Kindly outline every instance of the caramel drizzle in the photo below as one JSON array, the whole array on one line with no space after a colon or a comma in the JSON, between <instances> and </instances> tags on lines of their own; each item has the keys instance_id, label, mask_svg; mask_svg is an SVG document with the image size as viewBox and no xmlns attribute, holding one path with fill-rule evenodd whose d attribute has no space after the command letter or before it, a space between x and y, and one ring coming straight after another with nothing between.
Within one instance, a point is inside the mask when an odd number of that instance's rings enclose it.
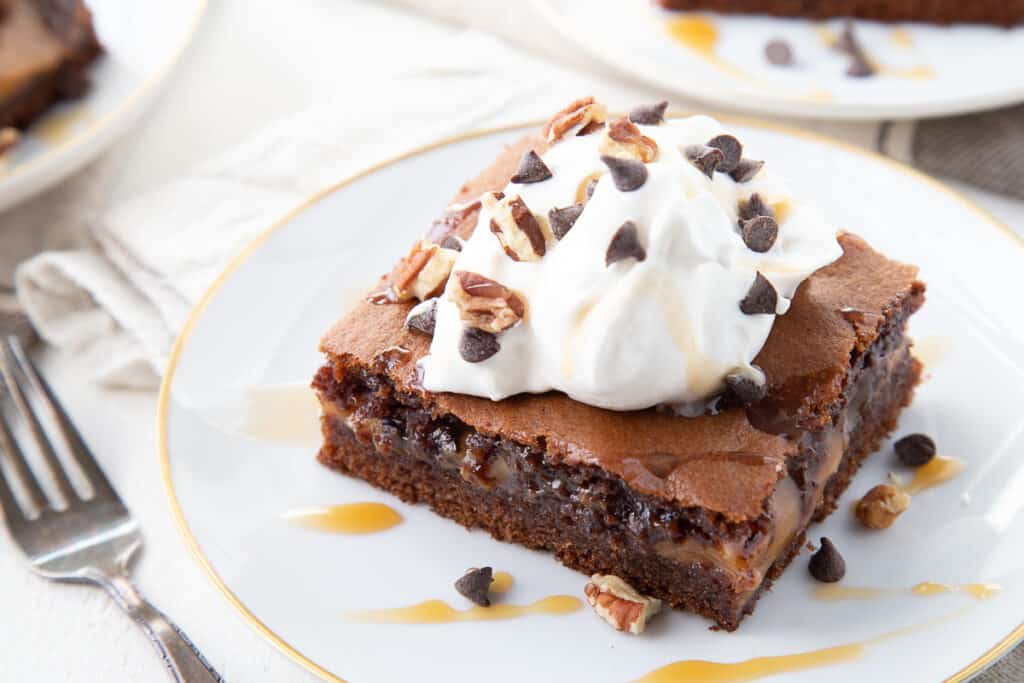
<instances>
[{"instance_id":1,"label":"caramel drizzle","mask_svg":"<svg viewBox=\"0 0 1024 683\"><path fill-rule=\"evenodd\" d=\"M287 512L283 517L294 524L319 531L343 534L368 534L387 530L401 523L404 519L401 514L389 506L382 503L364 502L325 506Z\"/></svg>"},{"instance_id":2,"label":"caramel drizzle","mask_svg":"<svg viewBox=\"0 0 1024 683\"><path fill-rule=\"evenodd\" d=\"M966 594L978 600L991 598L1002 591L1003 587L999 584L989 582L960 584L947 584L925 581L917 584L908 589L847 586L839 584L824 585L815 589L814 596L817 600L830 601L866 600L891 595L907 593L915 596L926 597L954 593Z\"/></svg>"},{"instance_id":3,"label":"caramel drizzle","mask_svg":"<svg viewBox=\"0 0 1024 683\"><path fill-rule=\"evenodd\" d=\"M583 602L576 597L564 595L553 595L527 605L498 604L487 607L476 606L463 610L458 610L442 600L429 600L407 607L355 611L345 614L352 621L367 623L390 624L432 624L505 620L534 615L546 615L553 616L570 614L582 608Z\"/></svg>"},{"instance_id":4,"label":"caramel drizzle","mask_svg":"<svg viewBox=\"0 0 1024 683\"><path fill-rule=\"evenodd\" d=\"M662 667L636 680L635 683L740 683L785 673L791 673L830 666L839 663L853 661L863 656L866 648L862 643L838 646L789 655L759 657L733 663L726 663L701 660L687 660L675 662Z\"/></svg>"},{"instance_id":5,"label":"caramel drizzle","mask_svg":"<svg viewBox=\"0 0 1024 683\"><path fill-rule=\"evenodd\" d=\"M907 494L915 494L950 481L961 473L964 467L964 462L959 459L946 456L936 455L931 461L915 470L914 476L908 484L902 487Z\"/></svg>"}]
</instances>

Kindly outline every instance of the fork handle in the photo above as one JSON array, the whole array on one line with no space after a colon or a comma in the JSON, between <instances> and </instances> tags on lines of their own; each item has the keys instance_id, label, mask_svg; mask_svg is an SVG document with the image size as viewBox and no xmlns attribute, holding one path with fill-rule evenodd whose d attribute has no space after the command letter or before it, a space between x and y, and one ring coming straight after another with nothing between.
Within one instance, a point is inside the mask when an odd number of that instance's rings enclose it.
<instances>
[{"instance_id":1,"label":"fork handle","mask_svg":"<svg viewBox=\"0 0 1024 683\"><path fill-rule=\"evenodd\" d=\"M118 605L140 625L160 654L172 680L178 683L223 683L223 679L206 660L187 636L159 610L144 598L126 576L104 576L93 577L110 595Z\"/></svg>"}]
</instances>

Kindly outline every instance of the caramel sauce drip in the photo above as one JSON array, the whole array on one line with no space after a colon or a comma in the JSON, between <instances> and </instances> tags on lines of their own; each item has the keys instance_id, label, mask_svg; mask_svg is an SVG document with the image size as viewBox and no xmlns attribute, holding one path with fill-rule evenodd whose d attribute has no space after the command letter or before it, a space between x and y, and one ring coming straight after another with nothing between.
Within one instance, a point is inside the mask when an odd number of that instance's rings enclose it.
<instances>
[{"instance_id":1,"label":"caramel sauce drip","mask_svg":"<svg viewBox=\"0 0 1024 683\"><path fill-rule=\"evenodd\" d=\"M70 108L60 109L49 114L31 128L31 135L51 147L59 145L71 138L78 125L92 117L89 111L83 104Z\"/></svg>"},{"instance_id":2,"label":"caramel sauce drip","mask_svg":"<svg viewBox=\"0 0 1024 683\"><path fill-rule=\"evenodd\" d=\"M635 683L738 683L786 673L792 673L829 666L858 659L863 655L865 648L860 644L838 646L790 655L760 657L733 663L725 663L700 660L685 660L666 665L638 679Z\"/></svg>"},{"instance_id":3,"label":"caramel sauce drip","mask_svg":"<svg viewBox=\"0 0 1024 683\"><path fill-rule=\"evenodd\" d=\"M913 42L911 35L905 28L897 27L890 32L890 39L892 43L902 48L909 48L912 46Z\"/></svg>"},{"instance_id":4,"label":"caramel sauce drip","mask_svg":"<svg viewBox=\"0 0 1024 683\"><path fill-rule=\"evenodd\" d=\"M946 456L936 455L930 462L916 469L912 480L902 489L907 493L912 495L947 482L957 476L963 470L964 464L962 460Z\"/></svg>"},{"instance_id":5,"label":"caramel sauce drip","mask_svg":"<svg viewBox=\"0 0 1024 683\"><path fill-rule=\"evenodd\" d=\"M347 616L354 621L369 623L396 624L431 624L504 620L534 615L563 615L575 612L582 608L583 603L576 597L564 595L557 595L544 598L528 605L495 604L488 607L475 606L464 610L458 610L442 600L430 600L407 607L350 612Z\"/></svg>"},{"instance_id":6,"label":"caramel sauce drip","mask_svg":"<svg viewBox=\"0 0 1024 683\"><path fill-rule=\"evenodd\" d=\"M719 35L718 27L710 17L697 14L685 14L668 21L667 30L674 40L685 46L719 69L744 80L752 80L751 75L719 57L716 52Z\"/></svg>"},{"instance_id":7,"label":"caramel sauce drip","mask_svg":"<svg viewBox=\"0 0 1024 683\"><path fill-rule=\"evenodd\" d=\"M394 527L403 521L401 514L392 508L382 503L364 502L326 506L288 512L284 516L288 521L304 527L320 531L343 534L365 534L379 532Z\"/></svg>"},{"instance_id":8,"label":"caramel sauce drip","mask_svg":"<svg viewBox=\"0 0 1024 683\"><path fill-rule=\"evenodd\" d=\"M917 584L908 589L896 589L848 586L837 584L822 585L815 589L814 596L817 600L832 601L865 600L903 593L927 597L944 594L955 593L962 593L967 594L977 599L986 599L994 596L1002 590L1002 586L994 583L973 583L953 585L925 581Z\"/></svg>"},{"instance_id":9,"label":"caramel sauce drip","mask_svg":"<svg viewBox=\"0 0 1024 683\"><path fill-rule=\"evenodd\" d=\"M265 441L303 445L317 445L321 438L319 419L320 404L314 391L305 383L270 385L249 388L247 392L247 402L240 429L241 434Z\"/></svg>"},{"instance_id":10,"label":"caramel sauce drip","mask_svg":"<svg viewBox=\"0 0 1024 683\"><path fill-rule=\"evenodd\" d=\"M492 593L503 593L507 592L511 589L514 582L512 576L506 572L500 571L494 573L489 589Z\"/></svg>"}]
</instances>

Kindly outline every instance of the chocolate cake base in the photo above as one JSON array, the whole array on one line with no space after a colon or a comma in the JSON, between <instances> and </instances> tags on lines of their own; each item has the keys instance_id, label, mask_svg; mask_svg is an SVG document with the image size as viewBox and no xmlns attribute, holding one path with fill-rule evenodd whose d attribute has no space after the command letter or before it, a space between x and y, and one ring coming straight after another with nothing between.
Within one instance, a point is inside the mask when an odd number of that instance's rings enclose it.
<instances>
[{"instance_id":1,"label":"chocolate cake base","mask_svg":"<svg viewBox=\"0 0 1024 683\"><path fill-rule=\"evenodd\" d=\"M701 10L728 13L762 14L819 19L846 17L885 21L916 21L941 24L964 23L982 23L1009 26L1024 22L1024 0L771 0L657 0L664 8L680 10Z\"/></svg>"},{"instance_id":2,"label":"chocolate cake base","mask_svg":"<svg viewBox=\"0 0 1024 683\"><path fill-rule=\"evenodd\" d=\"M415 412L354 420L344 407L348 402L327 365L314 382L322 396L341 400L326 404L322 421L325 443L318 456L321 464L364 480L410 503L426 503L437 513L463 525L487 530L494 538L553 553L564 565L584 572L618 575L642 592L660 598L671 605L703 615L727 630L734 630L764 592L799 552L805 541L806 522L779 552L754 591L738 591L736 581L711 561L680 562L665 555L641 531L608 516L604 524L581 514L558 495L531 484L529 476L510 477L514 486L499 485L469 476L439 449L433 450L414 435L416 428L407 424ZM895 427L900 410L910 402L921 369L898 328L893 334L901 343L889 350L881 340L861 361L861 386L850 386L853 399L839 421L847 443L837 467L824 486L805 485L804 498L812 507L805 516L821 520L836 508L837 501L862 462ZM534 463L535 467L552 470L550 481L562 477L558 464ZM519 448L522 457L531 458L528 448Z\"/></svg>"}]
</instances>

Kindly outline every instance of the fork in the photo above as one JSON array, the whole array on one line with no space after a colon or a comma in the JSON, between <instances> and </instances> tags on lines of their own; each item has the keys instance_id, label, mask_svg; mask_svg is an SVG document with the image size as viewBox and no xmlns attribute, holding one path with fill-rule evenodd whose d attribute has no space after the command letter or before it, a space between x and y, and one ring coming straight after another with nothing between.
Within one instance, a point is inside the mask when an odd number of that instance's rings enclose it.
<instances>
[{"instance_id":1,"label":"fork","mask_svg":"<svg viewBox=\"0 0 1024 683\"><path fill-rule=\"evenodd\" d=\"M159 653L173 681L180 683L211 683L223 680L176 625L137 592L129 577L129 569L143 542L139 527L110 484L79 433L49 387L25 353L17 339L12 336L0 344L0 388L5 386L11 402L30 432L61 501L54 506L33 473L0 406L0 466L0 504L10 535L26 556L33 570L46 579L63 582L90 584L105 589L117 604L140 625ZM91 493L87 498L76 491L29 399L30 393L47 411L50 423L56 427L83 478L88 482ZM14 493L21 488L21 505Z\"/></svg>"}]
</instances>

